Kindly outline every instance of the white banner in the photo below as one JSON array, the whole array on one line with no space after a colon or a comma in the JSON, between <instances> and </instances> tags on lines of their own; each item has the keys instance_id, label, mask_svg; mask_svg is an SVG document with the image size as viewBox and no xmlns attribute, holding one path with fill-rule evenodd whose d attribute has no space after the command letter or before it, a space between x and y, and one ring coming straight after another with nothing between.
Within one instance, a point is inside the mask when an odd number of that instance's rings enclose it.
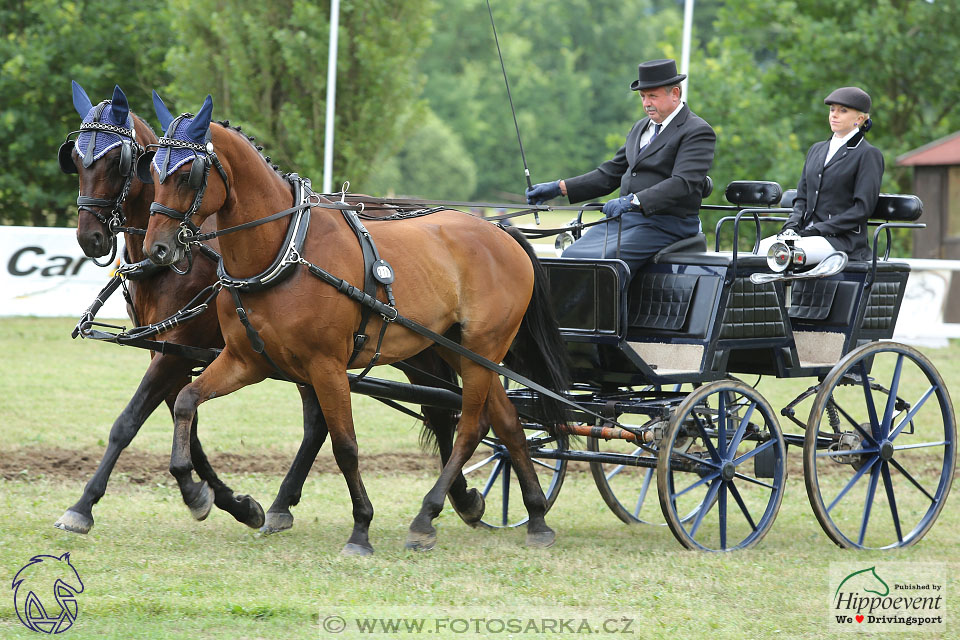
<instances>
[{"instance_id":1,"label":"white banner","mask_svg":"<svg viewBox=\"0 0 960 640\"><path fill-rule=\"evenodd\" d=\"M89 306L100 291L108 282L116 265L98 267L84 255L76 240L76 229L34 227L0 226L0 316L58 316L79 317ZM127 315L122 292L117 290L98 314L98 318L125 319ZM117 256L123 255L122 237Z\"/></svg>"}]
</instances>

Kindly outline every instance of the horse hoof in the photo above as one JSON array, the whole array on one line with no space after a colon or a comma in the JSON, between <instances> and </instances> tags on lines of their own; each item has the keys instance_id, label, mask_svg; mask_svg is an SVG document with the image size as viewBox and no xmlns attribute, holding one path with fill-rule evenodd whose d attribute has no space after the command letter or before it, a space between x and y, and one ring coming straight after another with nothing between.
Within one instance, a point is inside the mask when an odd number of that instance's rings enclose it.
<instances>
[{"instance_id":1,"label":"horse hoof","mask_svg":"<svg viewBox=\"0 0 960 640\"><path fill-rule=\"evenodd\" d=\"M341 555L348 556L366 556L373 555L374 551L371 546L366 546L354 543L347 543L341 551Z\"/></svg>"},{"instance_id":2,"label":"horse hoof","mask_svg":"<svg viewBox=\"0 0 960 640\"><path fill-rule=\"evenodd\" d=\"M527 532L526 544L528 547L535 548L546 548L550 547L554 544L556 537L555 532L549 529L545 531L533 532Z\"/></svg>"},{"instance_id":3,"label":"horse hoof","mask_svg":"<svg viewBox=\"0 0 960 640\"><path fill-rule=\"evenodd\" d=\"M260 534L264 535L268 535L281 532L292 528L294 519L292 514L285 512L267 512L264 523L259 530Z\"/></svg>"},{"instance_id":4,"label":"horse hoof","mask_svg":"<svg viewBox=\"0 0 960 640\"><path fill-rule=\"evenodd\" d=\"M206 481L203 481L198 495L193 501L187 505L194 519L198 521L202 521L206 519L210 512L214 503L214 493Z\"/></svg>"},{"instance_id":5,"label":"horse hoof","mask_svg":"<svg viewBox=\"0 0 960 640\"><path fill-rule=\"evenodd\" d=\"M69 532L80 534L87 534L93 526L94 522L93 518L84 515L68 509L53 525L57 528Z\"/></svg>"},{"instance_id":6,"label":"horse hoof","mask_svg":"<svg viewBox=\"0 0 960 640\"><path fill-rule=\"evenodd\" d=\"M435 531L430 533L421 533L410 531L405 545L405 549L416 551L428 551L434 548L437 538Z\"/></svg>"},{"instance_id":7,"label":"horse hoof","mask_svg":"<svg viewBox=\"0 0 960 640\"><path fill-rule=\"evenodd\" d=\"M484 515L485 509L485 500L482 494L476 488L472 488L466 493L469 504L465 509L460 511L451 499L451 504L464 523L472 527L476 527Z\"/></svg>"},{"instance_id":8,"label":"horse hoof","mask_svg":"<svg viewBox=\"0 0 960 640\"><path fill-rule=\"evenodd\" d=\"M240 502L246 505L247 509L247 517L242 522L249 527L253 529L260 529L265 523L265 515L261 505L254 499L250 495L238 496Z\"/></svg>"}]
</instances>

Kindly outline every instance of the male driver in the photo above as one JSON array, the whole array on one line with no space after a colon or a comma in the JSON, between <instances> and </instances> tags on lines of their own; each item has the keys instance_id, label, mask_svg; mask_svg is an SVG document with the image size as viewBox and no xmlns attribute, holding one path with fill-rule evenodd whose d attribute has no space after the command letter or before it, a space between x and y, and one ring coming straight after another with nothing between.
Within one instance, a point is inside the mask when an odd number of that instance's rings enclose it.
<instances>
[{"instance_id":1,"label":"male driver","mask_svg":"<svg viewBox=\"0 0 960 640\"><path fill-rule=\"evenodd\" d=\"M581 238L565 250L562 257L620 258L625 261L633 272L666 246L676 241L696 235L700 230L699 212L706 175L713 162L716 136L710 125L691 111L682 101L680 82L686 78L686 74L678 74L674 60L655 60L639 64L639 78L631 84L631 89L639 92L647 116L634 124L623 145L612 158L590 172L573 178L535 185L526 191L528 204L537 204L565 194L573 204L606 195L619 186L621 197L607 202L602 209L608 223L589 228Z\"/></svg>"}]
</instances>

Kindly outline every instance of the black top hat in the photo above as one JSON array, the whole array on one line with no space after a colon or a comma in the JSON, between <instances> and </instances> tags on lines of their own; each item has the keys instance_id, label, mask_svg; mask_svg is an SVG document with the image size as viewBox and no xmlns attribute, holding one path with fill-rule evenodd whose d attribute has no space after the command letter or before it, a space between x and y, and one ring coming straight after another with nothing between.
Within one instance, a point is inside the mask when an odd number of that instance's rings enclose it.
<instances>
[{"instance_id":1,"label":"black top hat","mask_svg":"<svg viewBox=\"0 0 960 640\"><path fill-rule=\"evenodd\" d=\"M872 103L869 94L857 87L844 87L835 90L824 99L824 103L828 105L833 104L837 104L852 108L865 113L869 113Z\"/></svg>"},{"instance_id":2,"label":"black top hat","mask_svg":"<svg viewBox=\"0 0 960 640\"><path fill-rule=\"evenodd\" d=\"M671 59L663 59L639 63L638 70L639 79L633 82L630 87L632 90L636 91L677 84L686 78L686 74L678 74L675 60Z\"/></svg>"}]
</instances>

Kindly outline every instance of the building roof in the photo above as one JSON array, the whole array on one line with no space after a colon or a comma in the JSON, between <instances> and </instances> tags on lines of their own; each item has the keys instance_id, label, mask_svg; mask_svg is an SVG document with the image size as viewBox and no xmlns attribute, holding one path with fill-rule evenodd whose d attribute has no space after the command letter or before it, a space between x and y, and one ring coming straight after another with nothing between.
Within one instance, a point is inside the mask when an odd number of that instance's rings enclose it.
<instances>
[{"instance_id":1,"label":"building roof","mask_svg":"<svg viewBox=\"0 0 960 640\"><path fill-rule=\"evenodd\" d=\"M960 130L947 136L901 155L897 159L897 165L902 166L960 165Z\"/></svg>"}]
</instances>

